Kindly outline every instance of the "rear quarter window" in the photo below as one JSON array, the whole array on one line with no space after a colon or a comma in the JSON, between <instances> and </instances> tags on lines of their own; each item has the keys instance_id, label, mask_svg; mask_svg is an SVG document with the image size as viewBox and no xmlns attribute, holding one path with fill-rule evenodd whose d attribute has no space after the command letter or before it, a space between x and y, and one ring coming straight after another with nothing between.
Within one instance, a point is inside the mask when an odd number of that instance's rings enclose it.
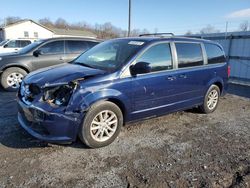
<instances>
[{"instance_id":1,"label":"rear quarter window","mask_svg":"<svg viewBox=\"0 0 250 188\"><path fill-rule=\"evenodd\" d=\"M208 60L208 64L224 63L226 60L224 53L224 51L218 46L214 44L210 44L206 43L204 44L206 51Z\"/></svg>"}]
</instances>

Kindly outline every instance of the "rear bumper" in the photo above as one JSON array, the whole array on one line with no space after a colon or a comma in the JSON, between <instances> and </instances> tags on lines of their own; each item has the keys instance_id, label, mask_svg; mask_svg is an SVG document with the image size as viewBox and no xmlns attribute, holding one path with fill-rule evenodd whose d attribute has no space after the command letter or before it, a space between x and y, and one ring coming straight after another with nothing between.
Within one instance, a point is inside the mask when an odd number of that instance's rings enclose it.
<instances>
[{"instance_id":1,"label":"rear bumper","mask_svg":"<svg viewBox=\"0 0 250 188\"><path fill-rule=\"evenodd\" d=\"M76 140L79 128L82 118L78 115L74 114L70 115L67 115L59 113L52 113L44 111L33 106L27 105L20 100L18 100L18 120L21 126L31 135L36 138L47 142L58 143L72 142Z\"/></svg>"}]
</instances>

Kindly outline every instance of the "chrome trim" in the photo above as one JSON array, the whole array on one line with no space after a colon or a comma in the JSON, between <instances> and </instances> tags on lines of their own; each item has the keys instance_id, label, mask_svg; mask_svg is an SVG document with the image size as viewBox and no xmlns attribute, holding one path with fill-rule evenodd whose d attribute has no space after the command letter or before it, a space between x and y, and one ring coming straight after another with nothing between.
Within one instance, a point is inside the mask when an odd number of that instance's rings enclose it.
<instances>
[{"instance_id":1,"label":"chrome trim","mask_svg":"<svg viewBox=\"0 0 250 188\"><path fill-rule=\"evenodd\" d=\"M175 71L178 67L178 59L177 54L176 47L174 43L175 42L171 42L170 44L172 53L173 67L173 68Z\"/></svg>"},{"instance_id":2,"label":"chrome trim","mask_svg":"<svg viewBox=\"0 0 250 188\"><path fill-rule=\"evenodd\" d=\"M203 64L206 65L208 64L208 59L205 47L204 43L201 43L202 52L203 58Z\"/></svg>"},{"instance_id":3,"label":"chrome trim","mask_svg":"<svg viewBox=\"0 0 250 188\"><path fill-rule=\"evenodd\" d=\"M155 110L171 106L182 103L187 102L193 100L200 99L204 98L202 97L204 96L200 96L196 97L191 99L191 100L189 99L184 100L168 104L158 106L145 109L134 111L130 114L136 114L149 111Z\"/></svg>"},{"instance_id":4,"label":"chrome trim","mask_svg":"<svg viewBox=\"0 0 250 188\"><path fill-rule=\"evenodd\" d=\"M147 50L151 47L162 43L169 43L171 52L173 65L173 69L168 70L164 70L155 72L142 74L136 75L136 77L140 76L147 75L155 74L165 72L182 70L191 69L196 69L206 68L209 66L222 65L227 64L227 62L221 63L208 64L208 60L205 47L204 42L194 41L161 41L151 44L144 49L132 62L127 64L123 70L120 76L120 78L129 78L133 76L130 73L129 67L135 64L137 59L141 57L145 52ZM178 68L178 57L176 48L175 43L191 43L200 44L201 49L202 51L203 65L195 66L188 67Z\"/></svg>"}]
</instances>

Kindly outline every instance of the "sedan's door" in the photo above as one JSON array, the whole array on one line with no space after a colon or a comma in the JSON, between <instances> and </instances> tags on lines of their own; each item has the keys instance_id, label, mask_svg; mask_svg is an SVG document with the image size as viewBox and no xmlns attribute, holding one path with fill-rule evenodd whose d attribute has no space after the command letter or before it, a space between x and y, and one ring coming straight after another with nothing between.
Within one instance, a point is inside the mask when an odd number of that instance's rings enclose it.
<instances>
[{"instance_id":1,"label":"sedan's door","mask_svg":"<svg viewBox=\"0 0 250 188\"><path fill-rule=\"evenodd\" d=\"M35 50L40 52L40 55L34 56L33 59L32 65L34 69L37 69L54 65L57 65L65 62L65 41L63 40L59 41L52 41L47 43Z\"/></svg>"},{"instance_id":2,"label":"sedan's door","mask_svg":"<svg viewBox=\"0 0 250 188\"><path fill-rule=\"evenodd\" d=\"M148 63L150 67L151 71L149 73L137 75L132 78L132 86L131 88L133 92L133 102L132 119L138 119L147 117L155 115L159 115L168 111L172 111L174 107L173 105L175 101L175 88L176 90L175 81L176 83L174 67L170 45L171 44L165 42L156 44L150 47L136 60L136 63L143 62Z\"/></svg>"}]
</instances>

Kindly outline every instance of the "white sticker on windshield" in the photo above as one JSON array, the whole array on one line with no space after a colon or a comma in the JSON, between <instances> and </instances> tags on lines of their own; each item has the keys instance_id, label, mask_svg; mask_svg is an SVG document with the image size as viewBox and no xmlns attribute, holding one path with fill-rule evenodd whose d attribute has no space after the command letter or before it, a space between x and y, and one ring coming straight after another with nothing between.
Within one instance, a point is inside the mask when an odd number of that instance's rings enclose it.
<instances>
[{"instance_id":1,"label":"white sticker on windshield","mask_svg":"<svg viewBox=\"0 0 250 188\"><path fill-rule=\"evenodd\" d=\"M131 41L127 44L136 45L143 45L144 43L145 42L137 41Z\"/></svg>"}]
</instances>

